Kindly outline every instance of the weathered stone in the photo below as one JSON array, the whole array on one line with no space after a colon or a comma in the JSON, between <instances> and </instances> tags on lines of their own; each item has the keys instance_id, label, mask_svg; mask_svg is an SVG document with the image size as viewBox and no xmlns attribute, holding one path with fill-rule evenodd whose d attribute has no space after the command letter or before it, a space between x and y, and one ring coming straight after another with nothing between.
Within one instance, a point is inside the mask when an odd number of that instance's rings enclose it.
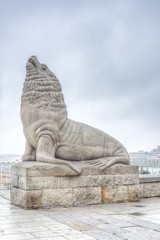
<instances>
[{"instance_id":1,"label":"weathered stone","mask_svg":"<svg viewBox=\"0 0 160 240\"><path fill-rule=\"evenodd\" d=\"M145 184L141 183L139 185L139 198L143 198L144 196L144 185Z\"/></svg>"},{"instance_id":2,"label":"weathered stone","mask_svg":"<svg viewBox=\"0 0 160 240\"><path fill-rule=\"evenodd\" d=\"M115 185L115 176L113 175L106 175L94 176L95 175L91 176L92 183L94 183L94 185L92 184L94 186L109 186L107 185L111 186Z\"/></svg>"},{"instance_id":3,"label":"weathered stone","mask_svg":"<svg viewBox=\"0 0 160 240\"><path fill-rule=\"evenodd\" d=\"M128 199L127 190L127 186L116 186L114 187L108 186L104 187L101 188L102 199L102 203L107 203L122 202L126 202Z\"/></svg>"},{"instance_id":4,"label":"weathered stone","mask_svg":"<svg viewBox=\"0 0 160 240\"><path fill-rule=\"evenodd\" d=\"M11 175L11 185L14 187L19 187L18 183L19 181L18 182L19 178L18 175Z\"/></svg>"},{"instance_id":5,"label":"weathered stone","mask_svg":"<svg viewBox=\"0 0 160 240\"><path fill-rule=\"evenodd\" d=\"M26 207L26 196L27 192L24 190L18 188L12 187L11 190L11 194L10 192L11 196L11 202L16 205L24 208Z\"/></svg>"},{"instance_id":6,"label":"weathered stone","mask_svg":"<svg viewBox=\"0 0 160 240\"><path fill-rule=\"evenodd\" d=\"M88 173L89 175L89 173L93 175L116 175L131 174L137 174L138 172L138 166L129 166L120 164L116 164L114 165L109 168L105 169L102 171L99 169L95 168L91 168Z\"/></svg>"},{"instance_id":7,"label":"weathered stone","mask_svg":"<svg viewBox=\"0 0 160 240\"><path fill-rule=\"evenodd\" d=\"M101 191L102 203L108 203L119 202L134 201L138 201L139 199L139 190L138 186L140 185L129 185L127 186L107 186L101 187Z\"/></svg>"},{"instance_id":8,"label":"weathered stone","mask_svg":"<svg viewBox=\"0 0 160 240\"><path fill-rule=\"evenodd\" d=\"M58 164L43 163L35 161L25 161L27 162L22 162L14 165L11 167L12 175L30 177L46 177L69 176L77 176L77 174L71 169L67 166L62 164L61 168L60 169ZM129 166L120 164L116 164L104 170L97 169L96 167L86 165L84 168L84 163L82 162L68 161L70 162L74 162L75 167L79 169L81 171L81 175L116 175L137 174L138 172L138 167L136 166Z\"/></svg>"},{"instance_id":9,"label":"weathered stone","mask_svg":"<svg viewBox=\"0 0 160 240\"><path fill-rule=\"evenodd\" d=\"M64 165L60 166L57 164L43 163L35 161L28 161L20 163L19 163L12 166L11 169L13 175L15 175L27 177L42 177L46 176L50 177L55 176L75 176L78 174L67 166L63 164Z\"/></svg>"},{"instance_id":10,"label":"weathered stone","mask_svg":"<svg viewBox=\"0 0 160 240\"><path fill-rule=\"evenodd\" d=\"M139 175L137 174L125 174L121 175L116 175L115 178L115 185L126 185L139 184Z\"/></svg>"},{"instance_id":11,"label":"weathered stone","mask_svg":"<svg viewBox=\"0 0 160 240\"><path fill-rule=\"evenodd\" d=\"M160 182L156 182L158 183L148 183L144 184L144 195L142 196L147 197L153 197L160 196Z\"/></svg>"},{"instance_id":12,"label":"weathered stone","mask_svg":"<svg viewBox=\"0 0 160 240\"><path fill-rule=\"evenodd\" d=\"M57 177L43 177L42 180L42 188L45 189L54 189L59 188L59 178Z\"/></svg>"},{"instance_id":13,"label":"weathered stone","mask_svg":"<svg viewBox=\"0 0 160 240\"><path fill-rule=\"evenodd\" d=\"M66 206L81 205L92 204L105 203L113 202L134 201L138 199L137 191L138 181L138 169L133 166L115 165L107 169L108 173L110 168L111 170L109 175L102 175L103 170L100 175L91 175L69 176L55 176L58 174L54 172L54 164L41 163L37 162L23 162L13 166L11 170L13 191L15 193L13 197L13 203L20 206L29 208L29 206L33 207L29 200L26 203L22 204L21 201L26 201L26 199L35 199L39 190L42 196L42 200L36 205L35 201L33 204L35 207L39 206L43 207ZM94 169L89 166L85 169L85 175L89 170ZM80 170L81 168L81 164L80 161L77 165ZM128 174L124 174L124 168L126 168ZM136 171L134 170L137 169L136 175L132 173ZM118 176L114 173L119 171ZM35 198L33 193L35 190Z\"/></svg>"},{"instance_id":14,"label":"weathered stone","mask_svg":"<svg viewBox=\"0 0 160 240\"><path fill-rule=\"evenodd\" d=\"M68 177L60 177L59 180L59 188L72 187L72 188L81 187L90 187L99 186L114 185L114 177L113 175L109 176L105 175L99 175L101 176L95 175L97 176L93 175L94 176L88 175L90 176L86 176Z\"/></svg>"},{"instance_id":15,"label":"weathered stone","mask_svg":"<svg viewBox=\"0 0 160 240\"><path fill-rule=\"evenodd\" d=\"M74 206L88 205L95 204L100 204L101 202L101 188L99 187L88 187L84 188L75 188L74 191Z\"/></svg>"},{"instance_id":16,"label":"weathered stone","mask_svg":"<svg viewBox=\"0 0 160 240\"><path fill-rule=\"evenodd\" d=\"M143 174L139 175L139 182L142 183L147 183L156 182L160 182L160 176L150 175L151 174L147 175L149 174L144 175L146 174L141 175Z\"/></svg>"},{"instance_id":17,"label":"weathered stone","mask_svg":"<svg viewBox=\"0 0 160 240\"><path fill-rule=\"evenodd\" d=\"M42 192L38 190L30 190L32 191L27 191L26 202L26 208L41 208L42 206Z\"/></svg>"},{"instance_id":18,"label":"weathered stone","mask_svg":"<svg viewBox=\"0 0 160 240\"><path fill-rule=\"evenodd\" d=\"M148 174L150 175L140 175L139 179L140 183L139 188L139 194L141 198L144 197L153 197L160 196L160 177L158 176L152 175Z\"/></svg>"},{"instance_id":19,"label":"weathered stone","mask_svg":"<svg viewBox=\"0 0 160 240\"><path fill-rule=\"evenodd\" d=\"M42 206L41 196L42 194L40 190L28 191L23 190L18 188L12 187L11 192L11 202L14 204L24 208L30 208L28 209L35 208L41 208Z\"/></svg>"},{"instance_id":20,"label":"weathered stone","mask_svg":"<svg viewBox=\"0 0 160 240\"><path fill-rule=\"evenodd\" d=\"M113 202L126 202L128 200L127 187L128 186L115 186L114 189L114 195Z\"/></svg>"},{"instance_id":21,"label":"weathered stone","mask_svg":"<svg viewBox=\"0 0 160 240\"><path fill-rule=\"evenodd\" d=\"M139 199L139 184L137 185L128 185L127 188L127 201L134 202L134 201L138 201Z\"/></svg>"},{"instance_id":22,"label":"weathered stone","mask_svg":"<svg viewBox=\"0 0 160 240\"><path fill-rule=\"evenodd\" d=\"M42 206L48 208L46 207L63 206L68 207L73 205L73 192L72 188L68 188L63 189L49 189L43 190L42 199Z\"/></svg>"},{"instance_id":23,"label":"weathered stone","mask_svg":"<svg viewBox=\"0 0 160 240\"><path fill-rule=\"evenodd\" d=\"M23 87L23 91L21 99L21 118L23 125L24 134L26 138L26 145L25 152L22 158L23 161L31 161L35 160L40 162L58 164L55 168L55 172L63 176L63 171L67 172L68 177L70 173L69 169L63 169L65 165L72 170L71 172L71 176L81 174L81 171L75 166L73 161L82 161L84 166L89 165L101 171L117 163L120 163L128 165L130 162L129 154L121 143L109 135L97 129L82 123L70 120L67 116L67 111L59 81L52 71L51 72L47 66L39 62L36 56L32 56L27 62L26 67L26 78Z\"/></svg>"},{"instance_id":24,"label":"weathered stone","mask_svg":"<svg viewBox=\"0 0 160 240\"><path fill-rule=\"evenodd\" d=\"M13 181L13 186L16 187L21 188L19 189L30 190L35 190L58 188L58 180L60 180L56 177L29 177L27 178L23 177L19 177L16 182L16 184L15 185Z\"/></svg>"},{"instance_id":25,"label":"weathered stone","mask_svg":"<svg viewBox=\"0 0 160 240\"><path fill-rule=\"evenodd\" d=\"M114 201L114 194L115 196L114 191L114 187L110 186L102 186L101 189L101 199L102 203L113 203Z\"/></svg>"}]
</instances>

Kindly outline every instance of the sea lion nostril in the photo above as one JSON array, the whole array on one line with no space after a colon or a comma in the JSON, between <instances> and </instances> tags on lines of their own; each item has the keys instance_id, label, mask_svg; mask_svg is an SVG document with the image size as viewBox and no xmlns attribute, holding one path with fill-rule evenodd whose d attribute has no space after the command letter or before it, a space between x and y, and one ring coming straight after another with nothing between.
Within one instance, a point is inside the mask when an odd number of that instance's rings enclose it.
<instances>
[{"instance_id":1,"label":"sea lion nostril","mask_svg":"<svg viewBox=\"0 0 160 240\"><path fill-rule=\"evenodd\" d=\"M28 61L31 63L36 67L36 65L33 59L31 57Z\"/></svg>"}]
</instances>

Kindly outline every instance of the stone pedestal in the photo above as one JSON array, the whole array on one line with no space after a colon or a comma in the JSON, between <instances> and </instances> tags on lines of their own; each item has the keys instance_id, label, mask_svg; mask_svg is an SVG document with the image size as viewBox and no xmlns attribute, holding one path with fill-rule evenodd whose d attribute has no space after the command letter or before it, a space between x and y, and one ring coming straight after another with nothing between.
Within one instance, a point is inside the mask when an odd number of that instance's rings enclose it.
<instances>
[{"instance_id":1,"label":"stone pedestal","mask_svg":"<svg viewBox=\"0 0 160 240\"><path fill-rule=\"evenodd\" d=\"M138 167L119 164L117 164L107 169L102 171L87 165L82 162L77 162L73 163L81 170L81 175L75 177L75 172L66 166L64 165L49 164L34 161L30 162L24 162L13 165L11 171L12 180L11 197L11 202L14 204L27 209L34 208L47 208L65 206L63 207L88 205L106 203L134 201L139 200L139 182Z\"/></svg>"}]
</instances>

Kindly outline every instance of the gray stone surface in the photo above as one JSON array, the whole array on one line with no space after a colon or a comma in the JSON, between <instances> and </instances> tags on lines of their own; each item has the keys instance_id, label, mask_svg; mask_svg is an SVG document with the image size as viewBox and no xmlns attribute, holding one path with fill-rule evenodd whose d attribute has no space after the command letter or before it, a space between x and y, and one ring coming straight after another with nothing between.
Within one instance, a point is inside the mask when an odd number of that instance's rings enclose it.
<instances>
[{"instance_id":1,"label":"gray stone surface","mask_svg":"<svg viewBox=\"0 0 160 240\"><path fill-rule=\"evenodd\" d=\"M81 174L81 170L71 161L83 161L84 166L87 165L93 165L97 170L97 175L101 171L117 163L128 164L131 162L129 156L123 145L111 136L99 130L79 122L73 121L68 118L61 87L58 78L49 69L46 65L39 63L38 59L33 55L28 61L26 65L26 74L21 101L21 116L24 132L26 139L26 147L25 152L22 158L25 161L31 161L35 160L40 162L56 164L53 170L58 174L63 176L65 171L70 176Z\"/></svg>"},{"instance_id":2,"label":"gray stone surface","mask_svg":"<svg viewBox=\"0 0 160 240\"><path fill-rule=\"evenodd\" d=\"M22 189L18 188L12 187L11 192L11 201L12 203L21 207L24 208L32 209L37 208L41 208L42 206L42 191L40 190L36 190L26 191Z\"/></svg>"},{"instance_id":3,"label":"gray stone surface","mask_svg":"<svg viewBox=\"0 0 160 240\"><path fill-rule=\"evenodd\" d=\"M143 197L149 197L160 196L160 182L156 183L150 183L144 184Z\"/></svg>"},{"instance_id":4,"label":"gray stone surface","mask_svg":"<svg viewBox=\"0 0 160 240\"><path fill-rule=\"evenodd\" d=\"M146 175L140 175L139 180L140 184L139 185L139 195L141 198L146 197L153 197L160 196L160 176Z\"/></svg>"},{"instance_id":5,"label":"gray stone surface","mask_svg":"<svg viewBox=\"0 0 160 240\"><path fill-rule=\"evenodd\" d=\"M124 202L129 201L138 201L139 199L139 185L129 185L127 186L102 186L101 189L102 203Z\"/></svg>"},{"instance_id":6,"label":"gray stone surface","mask_svg":"<svg viewBox=\"0 0 160 240\"><path fill-rule=\"evenodd\" d=\"M52 207L58 206L62 206L66 207L74 205L73 204L73 195L72 188L67 188L63 189L47 189L43 191L42 198L42 206L47 208Z\"/></svg>"},{"instance_id":7,"label":"gray stone surface","mask_svg":"<svg viewBox=\"0 0 160 240\"><path fill-rule=\"evenodd\" d=\"M25 177L42 177L46 176L50 177L55 176L75 176L78 174L69 167L65 165L53 164L37 162L38 161L25 161L20 164L16 164L12 166L12 175L20 176Z\"/></svg>"},{"instance_id":8,"label":"gray stone surface","mask_svg":"<svg viewBox=\"0 0 160 240\"><path fill-rule=\"evenodd\" d=\"M120 164L116 164L106 169L110 175L104 175L104 171L99 172L97 176L97 169L93 167L85 166L85 171L80 171L83 173L78 176L67 176L63 168L64 177L61 170L58 175L55 169L55 164L43 163L30 161L18 163L12 166L11 171L12 182L11 199L12 203L13 203L24 208L49 208L59 206L65 206L65 207L97 204L104 203L131 201L137 201L139 198L139 190L138 168L134 166L128 166ZM83 170L83 163L77 161L78 168ZM95 175L87 174L91 169ZM119 170L118 175L114 174ZM67 166L65 166L67 171Z\"/></svg>"},{"instance_id":9,"label":"gray stone surface","mask_svg":"<svg viewBox=\"0 0 160 240\"><path fill-rule=\"evenodd\" d=\"M139 182L142 183L147 183L156 182L160 182L160 175L155 176L157 175L146 174L142 174L144 175L140 174L139 177Z\"/></svg>"},{"instance_id":10,"label":"gray stone surface","mask_svg":"<svg viewBox=\"0 0 160 240\"><path fill-rule=\"evenodd\" d=\"M74 206L88 205L95 204L100 204L101 202L101 188L99 187L87 187L83 188L75 188L74 191Z\"/></svg>"},{"instance_id":11,"label":"gray stone surface","mask_svg":"<svg viewBox=\"0 0 160 240\"><path fill-rule=\"evenodd\" d=\"M64 165L59 168L59 165L55 164L36 162L38 161L26 161L19 164L19 163L12 166L12 175L16 176L29 177L42 177L46 176L50 177L57 176L77 176L77 174L71 169ZM75 162L74 160L74 165L81 171L81 175L122 175L126 174L129 175L134 174L138 174L138 166L131 166L120 164L116 164L104 170L97 169L96 167L92 166L84 165L83 162Z\"/></svg>"},{"instance_id":12,"label":"gray stone surface","mask_svg":"<svg viewBox=\"0 0 160 240\"><path fill-rule=\"evenodd\" d=\"M27 239L50 240L100 240L104 239L119 240L160 240L160 198L149 198L143 199L138 203L128 202L130 203L106 204L100 204L92 206L75 207L47 209L35 209L27 211L18 207L11 205L6 193L0 191L0 240L7 240Z\"/></svg>"}]
</instances>

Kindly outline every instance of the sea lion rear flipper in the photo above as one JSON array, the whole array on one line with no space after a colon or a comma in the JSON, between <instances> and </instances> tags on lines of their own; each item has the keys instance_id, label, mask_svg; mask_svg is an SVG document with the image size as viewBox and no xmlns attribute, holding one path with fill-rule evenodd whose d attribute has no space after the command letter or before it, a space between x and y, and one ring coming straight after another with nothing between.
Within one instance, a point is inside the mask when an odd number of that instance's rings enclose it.
<instances>
[{"instance_id":1,"label":"sea lion rear flipper","mask_svg":"<svg viewBox=\"0 0 160 240\"><path fill-rule=\"evenodd\" d=\"M85 161L85 162L94 167L103 170L117 163L124 164L128 165L129 163L129 158L121 156L112 156L114 157L110 156L112 157L107 157L91 160Z\"/></svg>"}]
</instances>

